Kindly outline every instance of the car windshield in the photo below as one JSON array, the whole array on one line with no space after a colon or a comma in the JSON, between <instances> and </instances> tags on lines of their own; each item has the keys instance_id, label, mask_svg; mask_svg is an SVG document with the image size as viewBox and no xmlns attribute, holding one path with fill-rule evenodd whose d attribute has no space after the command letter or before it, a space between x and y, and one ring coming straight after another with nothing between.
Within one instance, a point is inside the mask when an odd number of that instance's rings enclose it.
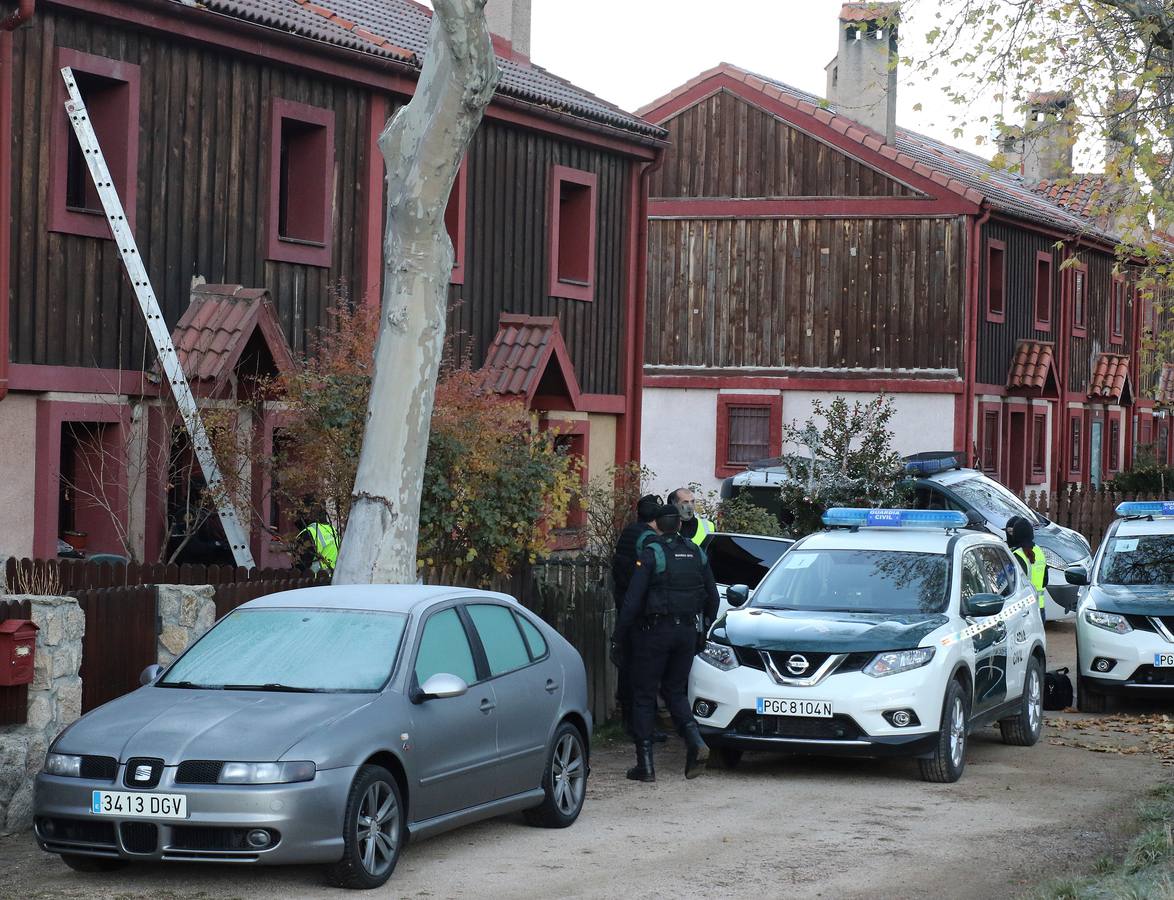
<instances>
[{"instance_id":1,"label":"car windshield","mask_svg":"<svg viewBox=\"0 0 1174 900\"><path fill-rule=\"evenodd\" d=\"M763 537L717 534L706 542L704 546L716 583L724 585L744 584L752 589L756 587L770 568L791 545L793 541Z\"/></svg>"},{"instance_id":2,"label":"car windshield","mask_svg":"<svg viewBox=\"0 0 1174 900\"><path fill-rule=\"evenodd\" d=\"M1010 491L992 479L980 475L947 485L948 489L962 501L982 514L996 528L1003 529L1010 518L1014 516L1022 516L1032 523L1043 524L1039 516Z\"/></svg>"},{"instance_id":3,"label":"car windshield","mask_svg":"<svg viewBox=\"0 0 1174 900\"><path fill-rule=\"evenodd\" d=\"M407 618L400 614L357 610L302 608L239 609L229 614L176 662L156 685L164 687L330 692L367 692L380 690L391 673Z\"/></svg>"},{"instance_id":4,"label":"car windshield","mask_svg":"<svg viewBox=\"0 0 1174 900\"><path fill-rule=\"evenodd\" d=\"M948 574L947 557L943 554L881 550L791 550L761 583L750 606L775 609L871 612L901 614L934 613L944 611L948 600L947 586Z\"/></svg>"},{"instance_id":5,"label":"car windshield","mask_svg":"<svg viewBox=\"0 0 1174 900\"><path fill-rule=\"evenodd\" d=\"M1174 585L1174 535L1147 535L1119 536L1112 538L1104 553L1099 570L1099 583L1111 585Z\"/></svg>"}]
</instances>

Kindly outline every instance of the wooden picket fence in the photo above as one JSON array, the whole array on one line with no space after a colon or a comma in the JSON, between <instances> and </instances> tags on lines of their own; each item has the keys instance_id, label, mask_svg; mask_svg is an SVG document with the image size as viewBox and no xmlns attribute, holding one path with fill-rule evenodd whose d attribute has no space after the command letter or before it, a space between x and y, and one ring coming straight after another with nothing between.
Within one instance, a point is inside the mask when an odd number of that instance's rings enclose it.
<instances>
[{"instance_id":1,"label":"wooden picket fence","mask_svg":"<svg viewBox=\"0 0 1174 900\"><path fill-rule=\"evenodd\" d=\"M1087 488L1081 489L1073 488L1051 494L1033 491L1026 494L1024 498L1028 506L1056 523L1075 530L1086 537L1095 551L1109 525L1117 518L1116 507L1120 502L1138 500L1174 500L1174 493L1163 496L1148 494L1117 493L1104 489Z\"/></svg>"}]
</instances>

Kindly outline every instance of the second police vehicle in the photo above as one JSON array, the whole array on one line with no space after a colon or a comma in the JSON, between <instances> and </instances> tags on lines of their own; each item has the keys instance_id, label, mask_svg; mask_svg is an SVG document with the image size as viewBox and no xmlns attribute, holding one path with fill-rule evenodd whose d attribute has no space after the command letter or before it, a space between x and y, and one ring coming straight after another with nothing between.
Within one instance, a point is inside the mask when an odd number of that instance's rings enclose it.
<instances>
[{"instance_id":1,"label":"second police vehicle","mask_svg":"<svg viewBox=\"0 0 1174 900\"><path fill-rule=\"evenodd\" d=\"M966 529L968 517L960 511L832 509L823 517L827 530L802 538L770 571L749 601L744 586L733 586L726 595L734 608L715 622L690 674L690 701L703 734L722 762L733 766L747 749L813 754L903 755L917 757L924 780L953 783L963 774L968 736L977 727L998 722L1005 743L1029 747L1041 736L1045 638L1036 600L1028 578L1002 541L990 534Z\"/></svg>"},{"instance_id":2,"label":"second police vehicle","mask_svg":"<svg viewBox=\"0 0 1174 900\"><path fill-rule=\"evenodd\" d=\"M1117 508L1118 519L1109 527L1091 568L1072 567L1066 578L1081 589L1077 620L1077 707L1084 712L1105 712L1111 698L1120 695L1174 697L1174 502L1122 502Z\"/></svg>"}]
</instances>

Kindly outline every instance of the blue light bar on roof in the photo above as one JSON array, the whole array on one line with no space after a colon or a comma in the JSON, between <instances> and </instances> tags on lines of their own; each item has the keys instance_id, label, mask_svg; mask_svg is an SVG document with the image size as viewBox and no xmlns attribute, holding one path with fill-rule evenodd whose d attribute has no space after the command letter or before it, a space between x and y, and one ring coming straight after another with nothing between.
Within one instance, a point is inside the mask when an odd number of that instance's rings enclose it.
<instances>
[{"instance_id":1,"label":"blue light bar on roof","mask_svg":"<svg viewBox=\"0 0 1174 900\"><path fill-rule=\"evenodd\" d=\"M959 468L959 464L956 458L952 456L939 456L935 458L912 460L905 463L905 472L910 475L925 477L934 474Z\"/></svg>"},{"instance_id":2,"label":"blue light bar on roof","mask_svg":"<svg viewBox=\"0 0 1174 900\"><path fill-rule=\"evenodd\" d=\"M964 528L968 523L966 515L958 511L945 510L874 509L864 508L830 508L821 518L825 526L838 527L943 528L947 529Z\"/></svg>"},{"instance_id":3,"label":"blue light bar on roof","mask_svg":"<svg viewBox=\"0 0 1174 900\"><path fill-rule=\"evenodd\" d=\"M1168 501L1132 501L1120 503L1116 509L1117 515L1121 517L1150 516L1174 516L1174 502Z\"/></svg>"}]
</instances>

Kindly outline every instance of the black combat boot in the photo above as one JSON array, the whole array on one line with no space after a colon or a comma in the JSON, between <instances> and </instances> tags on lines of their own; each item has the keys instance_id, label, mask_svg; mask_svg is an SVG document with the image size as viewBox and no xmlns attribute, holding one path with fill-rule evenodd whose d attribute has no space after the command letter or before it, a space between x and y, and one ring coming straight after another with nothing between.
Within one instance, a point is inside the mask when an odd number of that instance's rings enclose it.
<instances>
[{"instance_id":1,"label":"black combat boot","mask_svg":"<svg viewBox=\"0 0 1174 900\"><path fill-rule=\"evenodd\" d=\"M703 740L696 722L689 722L682 729L682 735L687 746L685 774L687 779L691 779L706 772L709 753L709 747Z\"/></svg>"},{"instance_id":2,"label":"black combat boot","mask_svg":"<svg viewBox=\"0 0 1174 900\"><path fill-rule=\"evenodd\" d=\"M636 766L628 770L626 777L630 780L645 782L656 782L651 741L636 742Z\"/></svg>"}]
</instances>

